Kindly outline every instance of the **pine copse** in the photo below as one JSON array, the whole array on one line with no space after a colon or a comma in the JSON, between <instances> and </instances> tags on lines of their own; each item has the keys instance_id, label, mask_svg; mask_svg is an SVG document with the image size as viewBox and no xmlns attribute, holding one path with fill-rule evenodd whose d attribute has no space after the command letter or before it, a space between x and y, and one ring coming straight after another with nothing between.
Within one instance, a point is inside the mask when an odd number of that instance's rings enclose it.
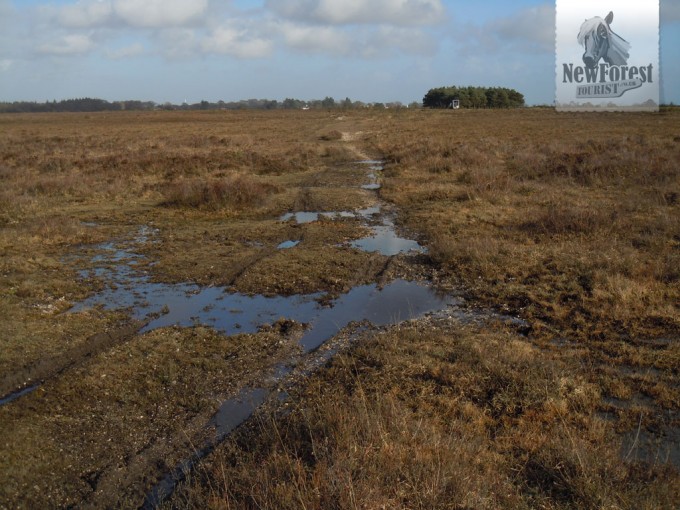
<instances>
[{"instance_id":1,"label":"pine copse","mask_svg":"<svg viewBox=\"0 0 680 510\"><path fill-rule=\"evenodd\" d=\"M423 107L430 108L447 108L451 107L453 100L458 100L460 108L512 108L523 107L525 104L524 95L515 90L501 87L475 87L471 86L465 87L450 86L430 89L423 99Z\"/></svg>"}]
</instances>

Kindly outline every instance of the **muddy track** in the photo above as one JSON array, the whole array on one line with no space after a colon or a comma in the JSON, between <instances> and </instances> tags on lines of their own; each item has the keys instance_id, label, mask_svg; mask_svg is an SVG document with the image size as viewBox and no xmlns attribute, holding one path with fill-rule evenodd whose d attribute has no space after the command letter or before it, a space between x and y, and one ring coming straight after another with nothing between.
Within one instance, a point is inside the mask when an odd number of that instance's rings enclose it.
<instances>
[{"instance_id":1,"label":"muddy track","mask_svg":"<svg viewBox=\"0 0 680 510\"><path fill-rule=\"evenodd\" d=\"M279 376L269 380L269 389L265 389L263 384L252 386L269 395L262 403L245 412L250 415L244 422L249 423L253 415L263 415L272 416L285 407L285 400L282 396L304 383L307 377L327 363L334 354L348 346L360 336L371 335L363 328L372 327L370 322L365 321L364 326L352 325L344 327L338 323L339 331L295 360L289 360L290 369L284 369ZM411 257L399 254L385 256L374 252L365 265L357 266L352 278L345 283L344 293L349 292L367 281L375 282L378 288L382 288L399 277L424 279L422 262L429 262L429 258L421 256ZM144 508L155 508L173 491L176 483L184 479L187 470L192 469L195 464L212 451L214 447L226 437L224 433L216 442L209 440L196 447L194 455L181 463L167 474L147 497ZM240 277L257 264L274 253L267 249L251 259L238 270L231 279L231 283L235 285ZM310 188L306 187L300 191L295 203L302 212L312 211L317 208L310 205L312 201ZM328 292L320 303L330 304L340 293ZM364 153L351 144L351 149L357 156L366 157ZM150 459L143 458L135 461L143 465L154 464ZM371 223L381 224L379 218L372 218ZM278 390L273 390L270 385L274 383ZM241 392L246 391L247 386L242 386ZM237 423L234 428L239 428L242 423ZM366 196L376 193L370 190ZM222 405L230 405L231 400ZM351 138L343 136L343 140ZM303 337L301 343L305 346Z\"/></svg>"},{"instance_id":2,"label":"muddy track","mask_svg":"<svg viewBox=\"0 0 680 510\"><path fill-rule=\"evenodd\" d=\"M21 368L10 374L5 375L0 381L0 395L6 395L7 400L11 400L11 394L20 393L24 388L38 385L82 364L86 360L132 339L144 324L138 321L129 321L111 330L93 335L84 342L71 349L52 358L44 358L28 366Z\"/></svg>"},{"instance_id":3,"label":"muddy track","mask_svg":"<svg viewBox=\"0 0 680 510\"><path fill-rule=\"evenodd\" d=\"M273 247L268 249L264 249L252 256L240 261L229 269L227 273L224 277L227 286L235 286L240 278L250 269L260 262L275 254L277 252Z\"/></svg>"},{"instance_id":4,"label":"muddy track","mask_svg":"<svg viewBox=\"0 0 680 510\"><path fill-rule=\"evenodd\" d=\"M43 360L3 378L1 387L8 392L34 381L54 381L39 399L14 402L7 414L25 422L34 418L23 411L36 412L50 427L52 414L78 424L74 430L59 428L60 439L53 443L57 450L65 441L74 445L75 451L69 456L68 489L50 486L50 479L28 500L41 501L45 490L54 501L74 503L85 508L99 508L112 505L139 506L153 483L182 465L196 451L208 452L216 443L214 426L215 407L228 405L243 392L254 388L274 396L269 408L280 404L275 388L292 388L303 383L308 375L324 365L335 352L349 344L354 320L363 321L364 327L375 321L366 312L381 314L375 324L386 325L415 313L423 313L445 306L427 285L405 283L389 288L396 278L425 279L422 267L411 267L411 257L400 253L387 255L376 252L362 254L360 263L320 299L321 307L315 302L305 304L312 312L312 324L307 331L293 320L290 328L285 324L253 331L261 347L249 347L254 337L243 337L236 349L246 354L233 358L212 347L218 339L191 344L192 327L157 329L148 336L141 321L131 321L114 330L95 335L79 346L49 360ZM173 287L151 281L146 273L126 264L142 259L132 245L117 247L114 243L108 247L111 290L136 293L136 283L151 288L123 307L145 307L136 303L152 300L154 290ZM220 278L226 287L211 295L228 301L226 288L239 288L239 282L251 272L266 270L268 258L288 256L271 244L221 270ZM315 176L315 184L323 185L326 176L336 179L326 189L353 187L358 190L370 170L351 161ZM359 196L367 198L364 208L379 203L370 217L357 214L352 221L365 223L368 231L377 227L393 231L394 226L379 209L384 205L375 190L360 190ZM185 391L176 387L178 377L173 374L196 357L183 357L183 349L194 345L207 350ZM314 227L326 231L327 240L314 242L338 258L362 250L347 246L347 241L321 221ZM206 289L190 285L177 285L173 295L160 293L161 298L193 300ZM305 209L317 208L309 186L301 189L295 203ZM117 422L102 436L92 423L101 419L122 421L127 426L119 431ZM158 412L138 406L137 402L155 402L145 394L156 390L162 395L155 405L166 408ZM234 305L210 303L204 308L225 306L217 312L228 316L238 312ZM89 394L74 399L70 392L81 384ZM166 351L174 334L184 338L174 350ZM351 143L345 142L353 155L366 156ZM120 369L121 383L107 382ZM400 309L393 311L388 305L400 301ZM179 369L167 358L177 355ZM212 378L213 382L203 386L198 381ZM92 458L90 451L108 452ZM110 293L101 295L108 301L113 297ZM425 303L423 312L413 310ZM199 405L192 400L210 400ZM245 300L238 307L251 306ZM416 291L411 303L408 295ZM229 336L218 341L231 342ZM126 381L125 370L131 370ZM215 365L220 368L203 369Z\"/></svg>"}]
</instances>

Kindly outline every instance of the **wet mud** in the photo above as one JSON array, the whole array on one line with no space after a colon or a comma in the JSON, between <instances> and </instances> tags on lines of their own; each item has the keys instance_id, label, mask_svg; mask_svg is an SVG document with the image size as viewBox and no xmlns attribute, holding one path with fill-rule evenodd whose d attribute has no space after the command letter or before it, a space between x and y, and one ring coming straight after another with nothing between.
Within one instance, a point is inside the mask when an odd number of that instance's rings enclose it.
<instances>
[{"instance_id":1,"label":"wet mud","mask_svg":"<svg viewBox=\"0 0 680 510\"><path fill-rule=\"evenodd\" d=\"M90 337L83 343L55 357L43 358L33 364L23 367L3 376L0 380L0 392L3 396L0 400L0 406L8 404L21 397L30 393L41 385L44 381L55 377L62 373L79 365L84 361L110 349L115 346L128 341L136 335L143 323L133 320L110 331L99 333Z\"/></svg>"}]
</instances>

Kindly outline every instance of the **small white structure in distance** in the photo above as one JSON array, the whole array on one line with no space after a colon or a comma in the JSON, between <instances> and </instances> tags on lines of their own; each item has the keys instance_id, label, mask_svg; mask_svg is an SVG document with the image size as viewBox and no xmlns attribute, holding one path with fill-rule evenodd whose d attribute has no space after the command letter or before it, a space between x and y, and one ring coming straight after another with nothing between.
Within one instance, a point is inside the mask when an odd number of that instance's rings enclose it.
<instances>
[{"instance_id":1,"label":"small white structure in distance","mask_svg":"<svg viewBox=\"0 0 680 510\"><path fill-rule=\"evenodd\" d=\"M453 109L459 109L460 107L460 103L459 99L453 99L450 106Z\"/></svg>"}]
</instances>

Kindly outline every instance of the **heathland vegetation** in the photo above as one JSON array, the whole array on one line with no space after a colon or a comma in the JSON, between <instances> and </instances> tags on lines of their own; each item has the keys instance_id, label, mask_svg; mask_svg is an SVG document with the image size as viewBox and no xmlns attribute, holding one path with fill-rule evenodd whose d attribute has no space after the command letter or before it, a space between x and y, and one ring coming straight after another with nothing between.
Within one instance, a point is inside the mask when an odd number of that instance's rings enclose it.
<instances>
[{"instance_id":1,"label":"heathland vegetation","mask_svg":"<svg viewBox=\"0 0 680 510\"><path fill-rule=\"evenodd\" d=\"M225 335L203 324L141 332L126 310L112 311L99 307L68 313L72 305L109 284L102 278L118 246L136 252L130 267L156 282L225 286L247 294L284 295L322 293L334 297L359 284L416 278L466 300L469 320L443 314L376 329L364 326L333 360L287 385L288 400L262 410L198 464L163 507L171 508L678 508L680 497L680 113L666 108L657 114L559 114L549 109L467 110L321 109L314 111L105 112L93 114L6 114L0 121L0 312L5 320L0 335L0 394L41 381L37 390L0 407L0 507L138 507L154 482L198 448L210 433L205 427L221 401L269 381L277 365L298 356L302 325L283 320L252 334ZM416 237L429 252L388 257L356 250L348 243L366 234L367 225L355 217L323 218L304 224L279 219L284 212L347 211L371 206L375 196L358 188L367 178L357 159L383 159L379 195L392 206L399 228ZM300 240L298 247L283 251L276 247L287 240Z\"/></svg>"}]
</instances>

